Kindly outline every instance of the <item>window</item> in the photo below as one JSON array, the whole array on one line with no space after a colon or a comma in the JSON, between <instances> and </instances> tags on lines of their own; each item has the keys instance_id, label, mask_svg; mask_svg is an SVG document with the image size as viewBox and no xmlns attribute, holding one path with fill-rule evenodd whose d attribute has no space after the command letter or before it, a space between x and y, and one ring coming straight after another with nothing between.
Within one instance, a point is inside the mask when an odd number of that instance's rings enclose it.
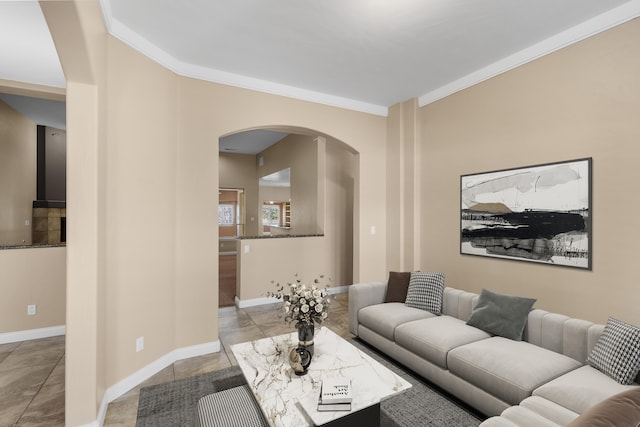
<instances>
[{"instance_id":1,"label":"window","mask_svg":"<svg viewBox=\"0 0 640 427\"><path fill-rule=\"evenodd\" d=\"M220 226L233 226L235 223L235 206L231 204L224 205L219 205L218 208L219 219L218 221Z\"/></svg>"},{"instance_id":2,"label":"window","mask_svg":"<svg viewBox=\"0 0 640 427\"><path fill-rule=\"evenodd\" d=\"M280 205L263 205L262 214L263 212L263 225L268 226L280 226Z\"/></svg>"}]
</instances>

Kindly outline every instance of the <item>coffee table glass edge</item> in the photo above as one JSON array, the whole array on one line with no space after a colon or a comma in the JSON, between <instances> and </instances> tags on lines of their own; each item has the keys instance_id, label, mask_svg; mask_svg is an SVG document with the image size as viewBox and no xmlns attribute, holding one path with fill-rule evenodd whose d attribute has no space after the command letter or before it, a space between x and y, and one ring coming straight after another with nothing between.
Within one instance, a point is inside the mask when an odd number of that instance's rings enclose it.
<instances>
[{"instance_id":1,"label":"coffee table glass edge","mask_svg":"<svg viewBox=\"0 0 640 427\"><path fill-rule=\"evenodd\" d=\"M314 356L307 374L303 376L296 376L288 362L289 351L297 344L297 333L286 334L233 345L231 349L246 380L271 426L280 427L322 425L376 404L385 399L410 388L411 384L385 367L326 327L322 327L316 332ZM322 378L345 377L351 379L353 395L351 411L336 411L318 412L317 407Z\"/></svg>"}]
</instances>

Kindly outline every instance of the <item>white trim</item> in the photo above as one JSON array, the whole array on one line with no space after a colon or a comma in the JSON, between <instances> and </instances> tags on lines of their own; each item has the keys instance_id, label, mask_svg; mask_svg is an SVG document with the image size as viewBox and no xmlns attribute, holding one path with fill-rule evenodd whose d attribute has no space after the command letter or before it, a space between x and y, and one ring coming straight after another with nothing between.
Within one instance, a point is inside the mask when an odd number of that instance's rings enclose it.
<instances>
[{"instance_id":1,"label":"white trim","mask_svg":"<svg viewBox=\"0 0 640 427\"><path fill-rule=\"evenodd\" d=\"M332 287L328 288L328 293L331 294L336 294L341 293L348 292L349 286L347 285L348 286L344 286Z\"/></svg>"},{"instance_id":2,"label":"white trim","mask_svg":"<svg viewBox=\"0 0 640 427\"><path fill-rule=\"evenodd\" d=\"M248 89L363 112L388 117L388 107L359 101L272 82L194 65L182 62L148 41L112 16L110 8L109 0L100 0L107 28L110 34L160 64L179 75ZM429 104L452 94L470 87L529 62L640 16L640 0L634 0L595 17L532 46L427 93L418 98L419 107Z\"/></svg>"},{"instance_id":3,"label":"white trim","mask_svg":"<svg viewBox=\"0 0 640 427\"><path fill-rule=\"evenodd\" d=\"M176 349L145 366L124 379L108 388L105 393L99 411L97 420L81 427L99 427L103 425L109 403L113 401L178 360L219 352L222 348L219 339L217 341L186 347Z\"/></svg>"},{"instance_id":4,"label":"white trim","mask_svg":"<svg viewBox=\"0 0 640 427\"><path fill-rule=\"evenodd\" d=\"M175 350L176 360L181 360L189 358L196 357L208 354L217 353L221 351L221 345L219 339L218 341L195 345L187 347L180 348Z\"/></svg>"},{"instance_id":5,"label":"white trim","mask_svg":"<svg viewBox=\"0 0 640 427\"><path fill-rule=\"evenodd\" d=\"M419 106L421 107L465 89L551 53L607 30L640 16L640 0L634 0L595 17L545 40L474 72L419 97Z\"/></svg>"},{"instance_id":6,"label":"white trim","mask_svg":"<svg viewBox=\"0 0 640 427\"><path fill-rule=\"evenodd\" d=\"M118 20L105 13L105 18L110 35L120 40L149 58L177 74L182 76L277 95L352 110L386 117L388 113L388 107L364 102L278 83L191 64L181 61L158 47ZM101 0L101 3L108 3L108 0Z\"/></svg>"},{"instance_id":7,"label":"white trim","mask_svg":"<svg viewBox=\"0 0 640 427\"><path fill-rule=\"evenodd\" d=\"M64 335L66 334L66 328L65 325L50 327L5 333L0 334L0 344L3 344L38 339Z\"/></svg>"},{"instance_id":8,"label":"white trim","mask_svg":"<svg viewBox=\"0 0 640 427\"><path fill-rule=\"evenodd\" d=\"M240 300L236 295L235 300L235 305L239 308L244 308L275 303L280 301L276 297L266 297L244 300Z\"/></svg>"},{"instance_id":9,"label":"white trim","mask_svg":"<svg viewBox=\"0 0 640 427\"><path fill-rule=\"evenodd\" d=\"M208 343L187 347L177 349L157 359L126 378L108 388L105 394L105 398L110 402L116 399L128 391L162 370L176 361L186 358L199 356L220 351L220 342L216 341Z\"/></svg>"},{"instance_id":10,"label":"white trim","mask_svg":"<svg viewBox=\"0 0 640 427\"><path fill-rule=\"evenodd\" d=\"M280 300L274 297L265 297L252 299L240 300L236 295L235 300L235 305L239 308L244 308L262 305L276 303L280 301ZM339 286L337 287L332 287L328 288L328 294L334 294L348 292L349 286Z\"/></svg>"},{"instance_id":11,"label":"white trim","mask_svg":"<svg viewBox=\"0 0 640 427\"><path fill-rule=\"evenodd\" d=\"M104 417L103 415L102 421L97 420L87 424L80 425L79 427L101 427L104 421Z\"/></svg>"}]
</instances>

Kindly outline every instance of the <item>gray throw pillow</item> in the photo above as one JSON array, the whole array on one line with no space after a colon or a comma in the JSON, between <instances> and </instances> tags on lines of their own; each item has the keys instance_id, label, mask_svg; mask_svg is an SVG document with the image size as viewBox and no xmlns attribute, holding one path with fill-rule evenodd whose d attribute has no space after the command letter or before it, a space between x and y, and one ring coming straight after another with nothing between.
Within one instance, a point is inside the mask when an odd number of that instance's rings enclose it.
<instances>
[{"instance_id":1,"label":"gray throw pillow","mask_svg":"<svg viewBox=\"0 0 640 427\"><path fill-rule=\"evenodd\" d=\"M410 279L405 302L407 306L428 311L439 316L442 312L442 304L444 289L444 273L412 272Z\"/></svg>"},{"instance_id":2,"label":"gray throw pillow","mask_svg":"<svg viewBox=\"0 0 640 427\"><path fill-rule=\"evenodd\" d=\"M536 299L513 296L490 291L483 289L479 297L478 302L467 322L468 325L473 326L486 332L521 342L524 330L528 317L529 312L536 301Z\"/></svg>"},{"instance_id":3,"label":"gray throw pillow","mask_svg":"<svg viewBox=\"0 0 640 427\"><path fill-rule=\"evenodd\" d=\"M587 359L587 363L604 373L618 382L618 383L627 385L633 383L634 379L640 370L640 329L617 319L610 317L607 322L603 331Z\"/></svg>"}]
</instances>

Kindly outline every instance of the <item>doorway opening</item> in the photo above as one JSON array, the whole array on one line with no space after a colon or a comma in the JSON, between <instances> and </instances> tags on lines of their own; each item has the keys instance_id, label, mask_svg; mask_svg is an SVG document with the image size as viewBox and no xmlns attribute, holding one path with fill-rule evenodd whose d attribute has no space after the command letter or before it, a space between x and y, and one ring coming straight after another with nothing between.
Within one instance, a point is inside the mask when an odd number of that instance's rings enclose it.
<instances>
[{"instance_id":1,"label":"doorway opening","mask_svg":"<svg viewBox=\"0 0 640 427\"><path fill-rule=\"evenodd\" d=\"M226 307L235 305L236 285L236 238L244 234L244 189L220 188L218 196L219 248L219 307Z\"/></svg>"}]
</instances>

